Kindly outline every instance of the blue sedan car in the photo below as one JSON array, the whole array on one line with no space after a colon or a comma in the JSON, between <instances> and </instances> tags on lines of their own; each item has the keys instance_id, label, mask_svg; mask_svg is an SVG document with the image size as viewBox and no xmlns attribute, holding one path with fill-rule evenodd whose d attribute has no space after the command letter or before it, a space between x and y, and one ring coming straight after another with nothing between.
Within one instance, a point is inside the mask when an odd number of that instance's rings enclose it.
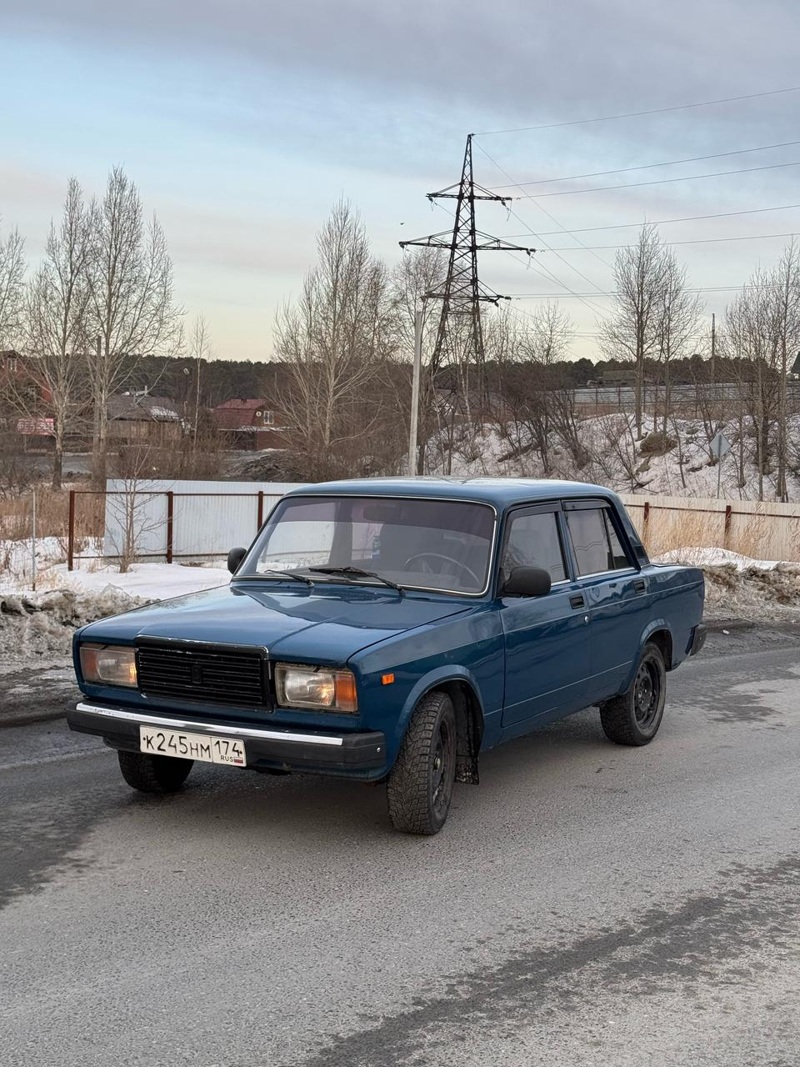
<instances>
[{"instance_id":1,"label":"blue sedan car","mask_svg":"<svg viewBox=\"0 0 800 1067\"><path fill-rule=\"evenodd\" d=\"M455 781L477 784L479 753L549 722L596 704L606 737L620 745L647 745L657 733L664 710L667 673L703 646L703 575L695 568L653 565L620 501L607 489L589 484L533 480L416 478L357 480L314 485L290 492L278 503L250 547L229 553L230 584L93 623L75 632L74 653L78 682L85 697L68 717L72 729L98 735L116 750L124 780L143 793L179 790L196 760L269 773L315 773L386 782L392 825L408 833L435 834L446 821Z\"/></svg>"}]
</instances>

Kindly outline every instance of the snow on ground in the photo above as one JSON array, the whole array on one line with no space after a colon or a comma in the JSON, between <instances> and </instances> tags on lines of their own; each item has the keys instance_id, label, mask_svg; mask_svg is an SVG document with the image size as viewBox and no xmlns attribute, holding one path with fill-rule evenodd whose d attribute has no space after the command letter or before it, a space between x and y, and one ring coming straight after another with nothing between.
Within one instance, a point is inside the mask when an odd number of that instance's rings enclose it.
<instances>
[{"instance_id":1,"label":"snow on ground","mask_svg":"<svg viewBox=\"0 0 800 1067\"><path fill-rule=\"evenodd\" d=\"M67 572L65 563L51 569L50 575L57 579L62 587L93 593L112 589L128 595L152 601L168 599L188 593L228 584L231 576L226 567L206 565L195 566L173 563L141 563L132 565L127 573L121 574L116 567L108 565L91 570L75 570L71 573Z\"/></svg>"},{"instance_id":2,"label":"snow on ground","mask_svg":"<svg viewBox=\"0 0 800 1067\"><path fill-rule=\"evenodd\" d=\"M722 460L721 469L710 459L708 433L701 418L678 418L669 422L667 450L658 456L649 450L648 436L663 428L650 415L644 416L642 440L637 439L632 416L614 414L577 418L576 438L584 452L580 466L567 442L552 428L547 435L549 466L546 472L539 449L531 447L530 430L512 422L500 424L468 425L457 428L452 454L442 455L442 438L433 438L428 449L428 461L436 472L448 472L457 476L558 477L602 484L619 492L633 492L656 496L716 497L719 472L721 496L730 499L758 500L759 486L752 432L745 426L743 445L743 480L738 469L739 431L735 424L724 425L723 431L733 448ZM800 416L789 419L790 454L794 453L800 440ZM790 469L787 475L789 500L800 500L800 476ZM763 478L764 499L775 499L776 476L774 471Z\"/></svg>"},{"instance_id":3,"label":"snow on ground","mask_svg":"<svg viewBox=\"0 0 800 1067\"><path fill-rule=\"evenodd\" d=\"M745 571L751 568L765 570L772 570L780 566L796 566L792 564L783 564L779 561L767 561L748 557L732 551L716 547L710 548L688 547L669 551L653 558L654 563L674 563L690 565L704 568L727 565L731 565L738 571Z\"/></svg>"},{"instance_id":4,"label":"snow on ground","mask_svg":"<svg viewBox=\"0 0 800 1067\"><path fill-rule=\"evenodd\" d=\"M100 554L100 542L86 546L86 558L76 557L74 571L68 571L65 560L66 550L59 537L38 538L36 547L37 591L70 590L77 592L95 592L111 588L125 594L150 600L159 600L227 583L231 576L221 560L208 563L134 563L126 573L121 573L117 564L89 556ZM31 592L33 583L32 546L30 541L0 541L0 593Z\"/></svg>"}]
</instances>

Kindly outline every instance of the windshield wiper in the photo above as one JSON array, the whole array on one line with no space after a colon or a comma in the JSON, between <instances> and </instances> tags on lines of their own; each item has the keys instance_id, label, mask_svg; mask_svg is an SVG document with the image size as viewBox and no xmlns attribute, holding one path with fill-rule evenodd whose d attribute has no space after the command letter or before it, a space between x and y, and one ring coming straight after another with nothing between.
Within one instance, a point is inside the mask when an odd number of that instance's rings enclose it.
<instances>
[{"instance_id":1,"label":"windshield wiper","mask_svg":"<svg viewBox=\"0 0 800 1067\"><path fill-rule=\"evenodd\" d=\"M339 567L333 566L325 566L309 567L308 570L315 573L320 573L334 576L339 575L358 577L372 578L380 582L386 586L396 590L402 594L404 591L401 586L377 573L348 565Z\"/></svg>"},{"instance_id":2,"label":"windshield wiper","mask_svg":"<svg viewBox=\"0 0 800 1067\"><path fill-rule=\"evenodd\" d=\"M280 578L300 581L308 585L313 585L313 581L305 575L295 572L280 570L268 570L252 574L236 575L237 579L262 579L275 577Z\"/></svg>"}]
</instances>

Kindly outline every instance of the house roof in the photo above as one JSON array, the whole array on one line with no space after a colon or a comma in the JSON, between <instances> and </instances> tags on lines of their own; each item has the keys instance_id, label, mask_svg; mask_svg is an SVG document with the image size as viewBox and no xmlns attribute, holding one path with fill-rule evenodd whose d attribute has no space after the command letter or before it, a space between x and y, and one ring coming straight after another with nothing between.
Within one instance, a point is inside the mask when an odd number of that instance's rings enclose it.
<instances>
[{"instance_id":1,"label":"house roof","mask_svg":"<svg viewBox=\"0 0 800 1067\"><path fill-rule=\"evenodd\" d=\"M261 398L235 398L215 406L214 411L224 412L231 411L242 412L268 408L267 400Z\"/></svg>"},{"instance_id":2,"label":"house roof","mask_svg":"<svg viewBox=\"0 0 800 1067\"><path fill-rule=\"evenodd\" d=\"M219 430L241 430L253 426L260 428L263 424L263 413L269 409L267 401L262 398L236 398L216 406L212 411Z\"/></svg>"},{"instance_id":3,"label":"house roof","mask_svg":"<svg viewBox=\"0 0 800 1067\"><path fill-rule=\"evenodd\" d=\"M123 394L110 396L107 407L109 420L118 421L153 421L158 422L177 421L179 417L174 401L167 397L150 395Z\"/></svg>"}]
</instances>

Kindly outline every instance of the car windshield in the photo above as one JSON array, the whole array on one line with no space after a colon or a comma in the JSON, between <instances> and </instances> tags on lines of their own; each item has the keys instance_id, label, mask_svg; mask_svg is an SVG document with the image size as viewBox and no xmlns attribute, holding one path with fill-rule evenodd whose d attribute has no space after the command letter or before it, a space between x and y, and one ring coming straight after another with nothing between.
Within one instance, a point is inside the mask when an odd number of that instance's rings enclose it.
<instances>
[{"instance_id":1,"label":"car windshield","mask_svg":"<svg viewBox=\"0 0 800 1067\"><path fill-rule=\"evenodd\" d=\"M313 568L356 568L378 575L402 587L462 593L481 593L486 587L495 520L494 510L485 504L458 501L344 496L340 497L297 497L287 497L278 504L238 572L236 578L266 575L271 571L298 572L319 581L376 582L376 578L352 573L320 573Z\"/></svg>"}]
</instances>

